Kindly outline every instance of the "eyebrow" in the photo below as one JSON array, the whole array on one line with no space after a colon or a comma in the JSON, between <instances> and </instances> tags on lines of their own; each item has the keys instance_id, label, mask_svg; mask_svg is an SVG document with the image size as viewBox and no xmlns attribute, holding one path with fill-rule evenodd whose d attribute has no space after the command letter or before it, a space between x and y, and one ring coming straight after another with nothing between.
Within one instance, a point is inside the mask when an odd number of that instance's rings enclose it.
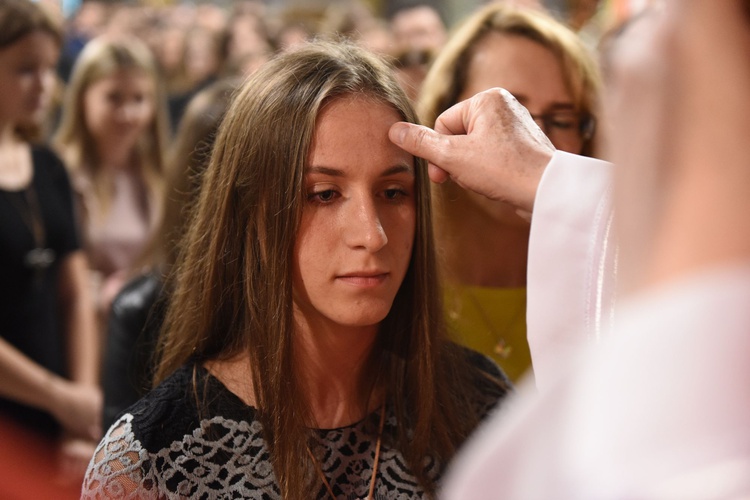
<instances>
[{"instance_id":1,"label":"eyebrow","mask_svg":"<svg viewBox=\"0 0 750 500\"><path fill-rule=\"evenodd\" d=\"M551 111L564 110L575 110L576 106L571 102L554 102L547 106L547 112ZM524 103L528 102L528 97L522 93L517 95L513 94L516 99L520 103L525 106L527 105Z\"/></svg>"},{"instance_id":2,"label":"eyebrow","mask_svg":"<svg viewBox=\"0 0 750 500\"><path fill-rule=\"evenodd\" d=\"M576 108L574 104L572 103L554 103L547 108L551 111L558 111L575 110Z\"/></svg>"},{"instance_id":3,"label":"eyebrow","mask_svg":"<svg viewBox=\"0 0 750 500\"><path fill-rule=\"evenodd\" d=\"M322 166L311 166L306 169L305 174L317 173L334 177L343 177L346 175L342 170L330 167ZM385 177L402 173L415 174L412 166L404 164L398 164L387 169L380 174L380 177Z\"/></svg>"}]
</instances>

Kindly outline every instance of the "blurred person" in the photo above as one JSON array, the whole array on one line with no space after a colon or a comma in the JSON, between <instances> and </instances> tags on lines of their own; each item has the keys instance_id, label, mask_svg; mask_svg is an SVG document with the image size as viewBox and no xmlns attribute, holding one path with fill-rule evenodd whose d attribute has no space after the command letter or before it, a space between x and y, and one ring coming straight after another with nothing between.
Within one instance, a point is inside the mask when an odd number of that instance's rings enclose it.
<instances>
[{"instance_id":1,"label":"blurred person","mask_svg":"<svg viewBox=\"0 0 750 500\"><path fill-rule=\"evenodd\" d=\"M447 39L447 29L440 13L432 4L425 2L407 2L395 9L389 16L389 23L396 47L396 53L417 52L425 52L434 56L440 52Z\"/></svg>"},{"instance_id":2,"label":"blurred person","mask_svg":"<svg viewBox=\"0 0 750 500\"><path fill-rule=\"evenodd\" d=\"M526 386L519 391L519 398L482 431L455 470L443 496L450 498L746 498L750 493L749 378L746 354L750 348L750 317L746 309L750 298L750 233L747 229L750 177L746 132L750 126L750 62L750 2L737 0L718 3L686 0L665 2L628 26L609 53L610 81L605 98L616 134L611 137L611 156L617 165L613 185L612 172L587 160L541 147L527 121L519 120L518 106L505 91L488 91L447 111L436 123L437 134L401 123L391 129L391 139L430 159L432 179L440 181L449 175L458 183L533 213L532 224L543 229L530 252L530 267L545 267L544 260L557 260L539 289L537 299L555 316L561 308L586 310L569 342L580 343L596 315L588 311L591 289L577 289L579 275L618 274L620 297L614 309L616 322L562 366L554 385L537 396ZM601 257L614 242L619 248L616 266ZM543 284L560 291L555 281L561 281L572 295L549 295ZM617 239L605 237L614 222ZM502 135L497 121L511 126Z\"/></svg>"},{"instance_id":3,"label":"blurred person","mask_svg":"<svg viewBox=\"0 0 750 500\"><path fill-rule=\"evenodd\" d=\"M107 6L104 2L96 0L88 0L81 4L75 12L68 20L65 27L64 40L58 66L58 73L66 83L69 79L71 70L74 63L86 43L100 34L105 24L108 11Z\"/></svg>"},{"instance_id":4,"label":"blurred person","mask_svg":"<svg viewBox=\"0 0 750 500\"><path fill-rule=\"evenodd\" d=\"M155 390L130 409L111 427L91 462L83 492L84 498L107 496L112 492L133 496L209 495L280 498L433 497L442 471L468 434L509 389L501 371L487 358L453 344L445 338L431 235L429 182L424 164L391 144L386 136L392 123L417 119L386 63L355 45L319 42L284 54L267 64L243 85L222 122L186 240L166 321Z\"/></svg>"},{"instance_id":5,"label":"blurred person","mask_svg":"<svg viewBox=\"0 0 750 500\"><path fill-rule=\"evenodd\" d=\"M357 40L364 29L369 26L375 21L375 17L370 7L361 0L344 2L332 2L324 10L318 31L324 36L332 35L345 38L351 40Z\"/></svg>"},{"instance_id":6,"label":"blurred person","mask_svg":"<svg viewBox=\"0 0 750 500\"><path fill-rule=\"evenodd\" d=\"M131 4L123 2L112 2L108 7L107 18L101 34L111 37L130 37L139 38L142 30L146 23L146 7L142 5Z\"/></svg>"},{"instance_id":7,"label":"blurred person","mask_svg":"<svg viewBox=\"0 0 750 500\"><path fill-rule=\"evenodd\" d=\"M66 92L61 123L54 137L54 144L70 171L82 228L84 244L91 268L91 278L101 318L105 319L111 300L123 284L129 270L151 237L159 217L163 178L163 152L165 147L167 124L164 101L154 58L146 46L135 38L103 36L89 42L76 63Z\"/></svg>"},{"instance_id":8,"label":"blurred person","mask_svg":"<svg viewBox=\"0 0 750 500\"><path fill-rule=\"evenodd\" d=\"M196 26L209 31L215 34L221 34L227 29L228 17L227 11L224 7L210 3L202 3L195 6L195 10L196 14L195 21Z\"/></svg>"},{"instance_id":9,"label":"blurred person","mask_svg":"<svg viewBox=\"0 0 750 500\"><path fill-rule=\"evenodd\" d=\"M412 103L417 104L421 88L428 72L431 61L431 55L424 51L409 51L400 53L394 58L393 63L395 74L397 79Z\"/></svg>"},{"instance_id":10,"label":"blurred person","mask_svg":"<svg viewBox=\"0 0 750 500\"><path fill-rule=\"evenodd\" d=\"M216 33L200 27L195 27L187 33L184 57L186 74L191 90L199 89L216 80L221 73L224 60L223 48L221 44L223 36L222 32Z\"/></svg>"},{"instance_id":11,"label":"blurred person","mask_svg":"<svg viewBox=\"0 0 750 500\"><path fill-rule=\"evenodd\" d=\"M172 130L177 130L186 107L194 95L217 80L224 71L226 56L224 40L226 36L224 32L217 33L198 26L194 26L185 34L184 47L184 52L182 56L183 81L184 91L180 93L171 95L168 100L168 106Z\"/></svg>"},{"instance_id":12,"label":"blurred person","mask_svg":"<svg viewBox=\"0 0 750 500\"><path fill-rule=\"evenodd\" d=\"M168 171L162 219L146 252L148 271L133 278L114 299L109 319L103 368L104 413L103 426L110 427L118 415L147 393L152 386L155 348L163 320L169 293L165 288L176 262L180 244L188 227L190 212L199 192L200 180L208 164L213 143L218 126L228 107L232 93L240 84L236 78L216 82L198 93L189 104L167 161Z\"/></svg>"},{"instance_id":13,"label":"blurred person","mask_svg":"<svg viewBox=\"0 0 750 500\"><path fill-rule=\"evenodd\" d=\"M275 51L280 52L300 47L318 36L322 21L325 15L325 9L323 5L306 5L298 4L284 8L268 18L269 28Z\"/></svg>"},{"instance_id":14,"label":"blurred person","mask_svg":"<svg viewBox=\"0 0 750 500\"><path fill-rule=\"evenodd\" d=\"M187 29L178 25L173 21L170 10L164 10L153 26L152 36L146 41L153 53L156 60L163 84L164 90L167 97L180 94L187 91L184 74L183 58L185 51L185 45Z\"/></svg>"},{"instance_id":15,"label":"blurred person","mask_svg":"<svg viewBox=\"0 0 750 500\"><path fill-rule=\"evenodd\" d=\"M97 385L99 355L95 333L94 312L86 281L86 260L78 242L69 181L64 166L56 155L46 147L33 141L47 112L56 80L55 69L62 41L61 29L42 8L27 0L4 0L0 5L0 263L0 418L33 432L48 454L62 458L57 473L74 484L82 478L83 466L93 451L92 442L100 437L101 395ZM9 441L3 440L3 449L11 450ZM3 483L13 479L4 476Z\"/></svg>"},{"instance_id":16,"label":"blurred person","mask_svg":"<svg viewBox=\"0 0 750 500\"><path fill-rule=\"evenodd\" d=\"M504 87L525 107L556 148L573 154L594 155L597 138L596 118L599 106L600 78L597 64L573 32L541 11L495 2L474 13L456 30L432 66L423 86L418 109L423 124L433 127L437 116L455 104L492 87ZM443 270L447 284L446 311L457 340L492 357L514 381L526 373L531 363L530 343L534 349L533 338L527 339L526 316L527 263L530 231L530 222L517 214L511 205L486 198L453 182L433 186L437 241L444 260Z\"/></svg>"},{"instance_id":17,"label":"blurred person","mask_svg":"<svg viewBox=\"0 0 750 500\"><path fill-rule=\"evenodd\" d=\"M250 75L272 57L274 51L273 42L269 33L269 29L262 15L251 12L245 13L241 12L237 15L232 17L229 23L224 44L226 56L226 67L225 76L237 76Z\"/></svg>"},{"instance_id":18,"label":"blurred person","mask_svg":"<svg viewBox=\"0 0 750 500\"><path fill-rule=\"evenodd\" d=\"M375 18L373 21L362 28L356 41L365 48L379 55L394 55L395 49L392 35L388 24L384 19Z\"/></svg>"}]
</instances>

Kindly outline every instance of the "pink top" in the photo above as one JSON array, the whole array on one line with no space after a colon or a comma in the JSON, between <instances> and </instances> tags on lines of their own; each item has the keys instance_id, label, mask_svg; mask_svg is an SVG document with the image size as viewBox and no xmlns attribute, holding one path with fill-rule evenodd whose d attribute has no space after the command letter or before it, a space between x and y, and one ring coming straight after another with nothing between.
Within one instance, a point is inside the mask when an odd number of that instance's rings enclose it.
<instances>
[{"instance_id":1,"label":"pink top","mask_svg":"<svg viewBox=\"0 0 750 500\"><path fill-rule=\"evenodd\" d=\"M73 174L73 188L76 194L83 244L89 260L89 266L96 274L95 280L101 282L116 273L128 271L141 255L153 234L159 211L157 205L149 196L145 185L139 176L130 171L118 171L114 177L114 192L108 209L105 213L93 190L91 179L84 174Z\"/></svg>"}]
</instances>

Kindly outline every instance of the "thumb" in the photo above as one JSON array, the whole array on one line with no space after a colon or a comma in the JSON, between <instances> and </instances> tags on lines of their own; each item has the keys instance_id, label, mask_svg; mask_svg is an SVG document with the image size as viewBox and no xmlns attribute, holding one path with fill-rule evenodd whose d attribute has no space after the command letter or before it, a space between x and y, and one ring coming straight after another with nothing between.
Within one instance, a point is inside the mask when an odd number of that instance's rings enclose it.
<instances>
[{"instance_id":1,"label":"thumb","mask_svg":"<svg viewBox=\"0 0 750 500\"><path fill-rule=\"evenodd\" d=\"M444 156L443 151L445 147L445 137L429 128L424 126L403 122L397 122L390 127L389 134L390 140L396 145L415 156L421 157L434 164L440 165Z\"/></svg>"},{"instance_id":2,"label":"thumb","mask_svg":"<svg viewBox=\"0 0 750 500\"><path fill-rule=\"evenodd\" d=\"M427 127L419 125L403 122L397 122L391 126L389 133L389 137L392 142L414 156L421 157L428 161L429 165L429 175L432 180L439 183L444 182L450 175L440 167L445 161L444 149L447 138Z\"/></svg>"}]
</instances>

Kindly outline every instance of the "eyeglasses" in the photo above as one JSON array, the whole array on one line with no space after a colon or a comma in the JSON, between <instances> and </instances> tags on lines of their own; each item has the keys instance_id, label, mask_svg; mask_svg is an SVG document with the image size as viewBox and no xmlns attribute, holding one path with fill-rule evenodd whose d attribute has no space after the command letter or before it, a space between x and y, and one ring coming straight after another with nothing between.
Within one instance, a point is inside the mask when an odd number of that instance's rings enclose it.
<instances>
[{"instance_id":1,"label":"eyeglasses","mask_svg":"<svg viewBox=\"0 0 750 500\"><path fill-rule=\"evenodd\" d=\"M533 120L537 123L544 132L554 144L558 141L562 142L577 141L581 140L585 141L592 138L595 130L596 124L594 117L586 113L582 113L570 110L565 110L539 115L531 115Z\"/></svg>"}]
</instances>

